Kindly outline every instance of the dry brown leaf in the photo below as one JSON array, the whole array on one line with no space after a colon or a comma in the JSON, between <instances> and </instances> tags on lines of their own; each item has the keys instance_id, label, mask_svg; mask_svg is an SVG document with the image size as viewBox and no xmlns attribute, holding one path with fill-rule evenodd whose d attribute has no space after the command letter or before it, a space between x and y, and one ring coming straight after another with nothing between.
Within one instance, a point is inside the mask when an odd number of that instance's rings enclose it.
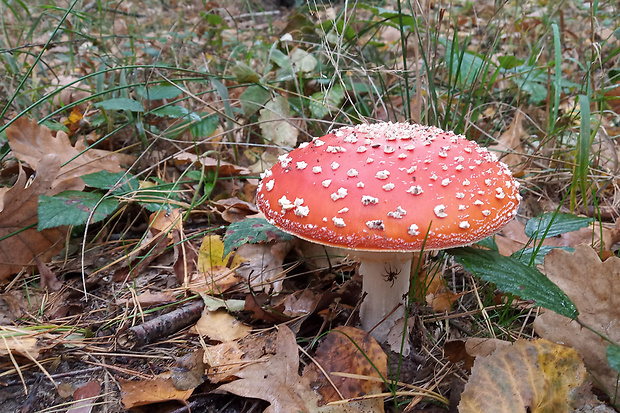
<instances>
[{"instance_id":1,"label":"dry brown leaf","mask_svg":"<svg viewBox=\"0 0 620 413\"><path fill-rule=\"evenodd\" d=\"M268 291L281 292L284 274L283 269L283 260L292 247L291 243L287 242L270 242L263 244L247 244L241 245L237 250L235 254L244 257L244 262L240 264L236 271L239 277L249 283L249 289L256 291Z\"/></svg>"},{"instance_id":2,"label":"dry brown leaf","mask_svg":"<svg viewBox=\"0 0 620 413\"><path fill-rule=\"evenodd\" d=\"M194 328L201 335L205 336L214 341L225 342L239 339L248 335L253 328L242 323L223 309L219 309L214 311L210 311L205 308L201 317L198 321Z\"/></svg>"},{"instance_id":3,"label":"dry brown leaf","mask_svg":"<svg viewBox=\"0 0 620 413\"><path fill-rule=\"evenodd\" d=\"M121 385L122 403L126 409L130 409L134 407L140 406L172 400L187 400L192 394L194 389L184 390L178 390L174 387L169 373L163 373L150 380L144 380L134 381L119 379L120 387Z\"/></svg>"},{"instance_id":4,"label":"dry brown leaf","mask_svg":"<svg viewBox=\"0 0 620 413\"><path fill-rule=\"evenodd\" d=\"M509 346L512 344L507 341L491 338L480 338L474 337L466 340L455 340L449 341L444 344L444 354L449 361L453 363L464 361L464 366L467 370L471 370L476 357L487 357L500 347Z\"/></svg>"},{"instance_id":5,"label":"dry brown leaf","mask_svg":"<svg viewBox=\"0 0 620 413\"><path fill-rule=\"evenodd\" d=\"M544 271L548 278L564 291L576 306L579 312L579 319L585 324L600 332L615 342L620 344L620 262L620 258L612 257L602 263L595 250L586 245L580 245L571 253L561 250L553 250L545 258ZM576 322L548 310L535 319L534 326L536 333L552 341L559 342L575 348L592 374L609 394L613 394L619 384L617 372L611 369L606 358L606 348L609 344L594 333L581 326Z\"/></svg>"},{"instance_id":6,"label":"dry brown leaf","mask_svg":"<svg viewBox=\"0 0 620 413\"><path fill-rule=\"evenodd\" d=\"M204 360L204 350L201 348L195 351L177 359L174 365L170 369L170 375L173 386L178 390L188 390L198 386L204 382L205 365Z\"/></svg>"},{"instance_id":7,"label":"dry brown leaf","mask_svg":"<svg viewBox=\"0 0 620 413\"><path fill-rule=\"evenodd\" d=\"M181 152L174 155L173 158L178 164L197 163L201 164L208 170L217 170L219 176L233 176L248 175L252 172L247 168L228 162L205 156L199 156L195 154L187 152Z\"/></svg>"},{"instance_id":8,"label":"dry brown leaf","mask_svg":"<svg viewBox=\"0 0 620 413\"><path fill-rule=\"evenodd\" d=\"M340 400L340 397L334 388L326 379L318 365L330 376L331 380L344 398L352 398L372 394L381 393L384 387L382 382L343 377L331 374L336 372L354 374L371 378L387 379L387 356L375 339L364 331L351 327L344 326L331 331L318 347L314 357L316 364L311 364L304 370L304 377L310 380L312 388L320 394L324 403ZM365 404L375 412L384 412L383 399L377 399L373 401L369 400Z\"/></svg>"},{"instance_id":9,"label":"dry brown leaf","mask_svg":"<svg viewBox=\"0 0 620 413\"><path fill-rule=\"evenodd\" d=\"M523 112L517 109L514 119L508 127L497 140L497 142L489 147L490 150L499 151L498 155L502 162L506 163L512 170L523 169L525 158L521 153L523 152L522 141L520 140L527 138L527 133L523 127Z\"/></svg>"},{"instance_id":10,"label":"dry brown leaf","mask_svg":"<svg viewBox=\"0 0 620 413\"><path fill-rule=\"evenodd\" d=\"M464 293L452 293L446 283L444 278L438 273L430 275L425 271L421 271L416 275L414 275L414 282L415 284L414 293L419 301L424 301L436 312L442 312L449 311L453 303L455 303Z\"/></svg>"},{"instance_id":11,"label":"dry brown leaf","mask_svg":"<svg viewBox=\"0 0 620 413\"><path fill-rule=\"evenodd\" d=\"M55 192L51 188L53 179L57 174L60 167L60 158L56 155L47 155L39 163L36 177L28 184L26 174L20 169L18 178L14 186L2 193L0 210L0 237L2 238L13 235L0 241L0 284L6 282L12 274L19 272L24 266L35 266L35 259L46 262L62 249L66 231L65 227L47 229L40 231L36 230L38 202L39 194L51 195Z\"/></svg>"},{"instance_id":12,"label":"dry brown leaf","mask_svg":"<svg viewBox=\"0 0 620 413\"><path fill-rule=\"evenodd\" d=\"M75 404L67 410L67 413L90 413L95 405L95 399L99 396L101 389L99 382L92 380L75 390L73 397Z\"/></svg>"},{"instance_id":13,"label":"dry brown leaf","mask_svg":"<svg viewBox=\"0 0 620 413\"><path fill-rule=\"evenodd\" d=\"M18 354L31 359L36 359L39 355L41 349L37 343L35 332L17 328L10 326L0 326L0 356L5 356L10 353L14 354Z\"/></svg>"},{"instance_id":14,"label":"dry brown leaf","mask_svg":"<svg viewBox=\"0 0 620 413\"><path fill-rule=\"evenodd\" d=\"M276 340L276 354L264 357L258 361L244 367L235 373L240 379L220 386L219 389L244 397L256 398L268 401L270 405L263 413L289 413L293 412L316 413L372 413L374 410L366 409L359 401L345 405L329 406L318 406L320 396L311 390L309 379L298 375L299 363L298 347L295 336L289 328L281 325Z\"/></svg>"},{"instance_id":15,"label":"dry brown leaf","mask_svg":"<svg viewBox=\"0 0 620 413\"><path fill-rule=\"evenodd\" d=\"M114 300L114 305L121 306L127 305L132 307L138 304L142 307L146 307L170 303L176 301L175 294L171 291L153 292L150 290L148 290L143 293L139 295L135 298L121 299Z\"/></svg>"},{"instance_id":16,"label":"dry brown leaf","mask_svg":"<svg viewBox=\"0 0 620 413\"><path fill-rule=\"evenodd\" d=\"M21 117L5 130L12 151L15 157L24 162L28 163L33 169L38 170L39 164L46 155L53 154L59 155L62 166L58 174L53 176L53 188L81 190L84 186L80 176L105 170L109 172L120 172L124 170L121 165L130 165L136 159L132 156L92 148L85 151L86 147L80 139L74 147L65 133L60 130L54 137L47 127L38 125L36 121ZM71 182L72 188L65 187ZM82 188L75 188L80 184Z\"/></svg>"},{"instance_id":17,"label":"dry brown leaf","mask_svg":"<svg viewBox=\"0 0 620 413\"><path fill-rule=\"evenodd\" d=\"M465 387L458 407L460 413L477 413L488 412L517 413L567 412L587 401L583 396L589 391L585 383L586 369L574 349L558 345L543 339L533 341L519 340L512 346L501 347L490 356L476 358L469 380Z\"/></svg>"}]
</instances>

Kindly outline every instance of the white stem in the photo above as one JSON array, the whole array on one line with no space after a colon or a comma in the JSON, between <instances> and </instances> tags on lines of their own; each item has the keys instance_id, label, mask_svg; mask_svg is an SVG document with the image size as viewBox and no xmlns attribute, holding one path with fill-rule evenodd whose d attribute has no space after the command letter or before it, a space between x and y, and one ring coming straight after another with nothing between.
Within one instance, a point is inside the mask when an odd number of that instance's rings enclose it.
<instances>
[{"instance_id":1,"label":"white stem","mask_svg":"<svg viewBox=\"0 0 620 413\"><path fill-rule=\"evenodd\" d=\"M366 332L373 329L371 335L380 342L385 342L389 332L397 320L404 316L407 303L407 297L409 291L412 253L374 253L371 257L359 255L360 263L359 273L363 278L363 291L366 295L360 307L360 316L362 327Z\"/></svg>"}]
</instances>

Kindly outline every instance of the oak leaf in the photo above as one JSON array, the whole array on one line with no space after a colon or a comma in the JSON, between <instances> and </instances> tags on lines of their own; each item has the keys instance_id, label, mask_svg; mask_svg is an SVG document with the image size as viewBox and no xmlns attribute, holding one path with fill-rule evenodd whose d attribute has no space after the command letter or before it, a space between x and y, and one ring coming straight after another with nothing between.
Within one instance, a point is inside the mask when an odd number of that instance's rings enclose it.
<instances>
[{"instance_id":1,"label":"oak leaf","mask_svg":"<svg viewBox=\"0 0 620 413\"><path fill-rule=\"evenodd\" d=\"M333 405L319 406L320 396L311 389L309 379L298 374L299 364L298 348L294 334L288 327L281 325L276 340L276 354L264 357L253 363L246 366L234 374L240 379L223 385L218 389L244 397L257 398L268 401L270 405L263 413L289 413L293 412L316 413L346 413L375 412L366 408L358 402L342 405Z\"/></svg>"},{"instance_id":2,"label":"oak leaf","mask_svg":"<svg viewBox=\"0 0 620 413\"><path fill-rule=\"evenodd\" d=\"M575 304L579 312L579 320L584 324L598 331L616 343L620 343L620 262L620 258L612 257L602 262L599 258L596 251L586 245L579 245L572 254L562 250L553 250L545 258L544 271L548 278L562 289ZM594 333L574 321L550 311L545 311L534 322L535 331L541 336L551 341L563 343L576 349L590 372L607 393L613 394L619 385L618 372L611 368L606 358L606 349L609 344Z\"/></svg>"}]
</instances>

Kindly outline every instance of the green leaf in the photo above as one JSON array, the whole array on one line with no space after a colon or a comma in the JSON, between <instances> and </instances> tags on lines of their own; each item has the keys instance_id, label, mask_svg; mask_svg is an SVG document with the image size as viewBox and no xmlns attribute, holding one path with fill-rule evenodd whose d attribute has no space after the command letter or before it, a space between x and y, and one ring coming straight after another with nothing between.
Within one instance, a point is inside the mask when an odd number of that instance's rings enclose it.
<instances>
[{"instance_id":1,"label":"green leaf","mask_svg":"<svg viewBox=\"0 0 620 413\"><path fill-rule=\"evenodd\" d=\"M235 66L231 67L231 71L236 78L238 83L258 83L260 79L260 75L251 68L243 62L237 62Z\"/></svg>"},{"instance_id":2,"label":"green leaf","mask_svg":"<svg viewBox=\"0 0 620 413\"><path fill-rule=\"evenodd\" d=\"M91 223L101 221L114 211L118 207L118 203L116 199L110 198L102 199L103 194L95 192L65 191L53 196L48 196L40 195L38 202L38 230L69 225L82 225L86 223L92 210L97 206L91 219Z\"/></svg>"},{"instance_id":3,"label":"green leaf","mask_svg":"<svg viewBox=\"0 0 620 413\"><path fill-rule=\"evenodd\" d=\"M314 118L320 119L329 114L331 110L337 110L340 106L345 96L345 95L342 85L335 85L326 92L316 92L311 97L310 106L310 110Z\"/></svg>"},{"instance_id":4,"label":"green leaf","mask_svg":"<svg viewBox=\"0 0 620 413\"><path fill-rule=\"evenodd\" d=\"M252 218L230 224L223 238L224 242L224 249L223 256L227 256L232 250L244 244L252 244L263 243L273 241L290 241L295 237L287 233L270 224L265 218Z\"/></svg>"},{"instance_id":5,"label":"green leaf","mask_svg":"<svg viewBox=\"0 0 620 413\"><path fill-rule=\"evenodd\" d=\"M587 217L580 217L570 214L549 212L537 217L531 219L526 223L525 232L528 237L534 237L540 240L543 236L547 237L551 237L570 232L575 231L588 226L593 220L593 218Z\"/></svg>"},{"instance_id":6,"label":"green leaf","mask_svg":"<svg viewBox=\"0 0 620 413\"><path fill-rule=\"evenodd\" d=\"M115 188L114 193L119 194L124 194L139 190L139 180L131 174L123 172L113 173L106 171L101 171L99 172L93 173L82 176L83 181L89 186L95 188L107 190Z\"/></svg>"},{"instance_id":7,"label":"green leaf","mask_svg":"<svg viewBox=\"0 0 620 413\"><path fill-rule=\"evenodd\" d=\"M136 92L142 99L152 100L173 99L177 97L183 93L181 89L173 85L168 84L166 85L151 85L147 87L142 86L136 88Z\"/></svg>"},{"instance_id":8,"label":"green leaf","mask_svg":"<svg viewBox=\"0 0 620 413\"><path fill-rule=\"evenodd\" d=\"M190 130L194 138L199 138L208 137L212 135L218 127L219 123L219 115L213 114L206 116L205 117L206 113L201 113L199 114L203 119L193 124L190 126Z\"/></svg>"},{"instance_id":9,"label":"green leaf","mask_svg":"<svg viewBox=\"0 0 620 413\"><path fill-rule=\"evenodd\" d=\"M251 85L240 95L241 105L242 108L246 117L248 117L255 113L262 108L271 98L271 93L264 87L260 85Z\"/></svg>"},{"instance_id":10,"label":"green leaf","mask_svg":"<svg viewBox=\"0 0 620 413\"><path fill-rule=\"evenodd\" d=\"M151 110L150 113L157 116L162 117L179 118L183 118L189 116L191 112L186 108L182 106L174 105L167 105L169 106L164 106Z\"/></svg>"},{"instance_id":11,"label":"green leaf","mask_svg":"<svg viewBox=\"0 0 620 413\"><path fill-rule=\"evenodd\" d=\"M135 112L144 112L144 108L142 103L132 99L126 98L114 98L99 102L94 104L94 106L106 110L123 110Z\"/></svg>"},{"instance_id":12,"label":"green leaf","mask_svg":"<svg viewBox=\"0 0 620 413\"><path fill-rule=\"evenodd\" d=\"M566 294L543 274L535 268L526 265L514 258L503 256L496 252L468 247L449 249L447 253L451 255L469 271L485 280L496 284L500 290L514 294L526 300L532 300L536 305L546 308L566 317L573 319L577 318L578 312L575 306Z\"/></svg>"},{"instance_id":13,"label":"green leaf","mask_svg":"<svg viewBox=\"0 0 620 413\"><path fill-rule=\"evenodd\" d=\"M562 249L569 252L574 252L574 248L570 247L544 246L539 247L541 248L532 248L522 249L511 254L511 258L512 257L517 259L526 265L530 265L531 262L535 265L539 265L543 263L545 257L551 250L556 249Z\"/></svg>"},{"instance_id":14,"label":"green leaf","mask_svg":"<svg viewBox=\"0 0 620 413\"><path fill-rule=\"evenodd\" d=\"M610 366L617 371L620 371L620 345L613 343L607 347L606 353L608 362Z\"/></svg>"}]
</instances>

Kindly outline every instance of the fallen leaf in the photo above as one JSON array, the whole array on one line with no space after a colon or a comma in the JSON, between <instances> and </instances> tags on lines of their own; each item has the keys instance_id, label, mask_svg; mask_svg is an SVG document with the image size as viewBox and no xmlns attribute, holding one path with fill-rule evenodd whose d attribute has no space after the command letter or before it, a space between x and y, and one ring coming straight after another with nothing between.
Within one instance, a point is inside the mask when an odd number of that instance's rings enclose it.
<instances>
[{"instance_id":1,"label":"fallen leaf","mask_svg":"<svg viewBox=\"0 0 620 413\"><path fill-rule=\"evenodd\" d=\"M528 137L527 133L523 127L523 120L524 114L521 110L517 110L511 123L494 144L489 146L489 149L493 151L499 151L498 156L502 162L506 163L512 171L520 169L522 170L524 166L525 158L521 153L523 152L522 140Z\"/></svg>"},{"instance_id":2,"label":"fallen leaf","mask_svg":"<svg viewBox=\"0 0 620 413\"><path fill-rule=\"evenodd\" d=\"M387 356L381 347L371 335L356 328L344 326L331 331L325 338L318 347L314 358L315 363L308 365L304 372L303 376L309 380L312 387L321 395L323 404L341 399L335 389L326 379L318 365L330 376L331 380L342 396L347 399L372 394L381 393L384 386L383 382L379 382L354 378L348 378L331 374L335 372L354 374L371 378L387 379ZM384 412L383 399L366 400L367 410L374 412Z\"/></svg>"},{"instance_id":3,"label":"fallen leaf","mask_svg":"<svg viewBox=\"0 0 620 413\"><path fill-rule=\"evenodd\" d=\"M36 230L37 217L38 197L43 194L50 195L52 183L60 168L60 158L56 155L47 155L39 163L36 177L29 183L25 172L20 168L18 178L14 186L1 192L0 209L0 260L0 284L6 282L12 274L21 271L23 267L35 265L35 259L46 262L63 248L66 232L64 227L46 229L41 231Z\"/></svg>"},{"instance_id":4,"label":"fallen leaf","mask_svg":"<svg viewBox=\"0 0 620 413\"><path fill-rule=\"evenodd\" d=\"M232 257L232 252L224 256L224 243L218 234L212 234L204 237L202 241L198 255L198 261L197 268L199 272L209 275L214 271L221 271L220 268L228 267L233 268L239 265L243 262L243 258L237 255L233 258L229 266L228 264Z\"/></svg>"},{"instance_id":5,"label":"fallen leaf","mask_svg":"<svg viewBox=\"0 0 620 413\"><path fill-rule=\"evenodd\" d=\"M240 379L220 386L218 390L230 392L242 397L257 398L267 401L271 404L263 413L290 413L294 412L317 413L359 413L365 411L359 401L345 405L329 406L318 406L320 396L311 390L310 381L306 378L298 375L299 361L298 349L295 336L287 326L280 325L276 341L276 354L269 356L265 356L253 363L247 365L235 373Z\"/></svg>"},{"instance_id":6,"label":"fallen leaf","mask_svg":"<svg viewBox=\"0 0 620 413\"><path fill-rule=\"evenodd\" d=\"M242 323L223 309L219 310L211 311L205 308L201 317L194 327L199 334L207 337L211 340L222 342L230 341L242 338L249 334L253 328Z\"/></svg>"},{"instance_id":7,"label":"fallen leaf","mask_svg":"<svg viewBox=\"0 0 620 413\"><path fill-rule=\"evenodd\" d=\"M95 405L96 398L100 395L101 389L99 382L92 380L75 390L73 397L75 402L73 406L67 410L67 413L90 413Z\"/></svg>"},{"instance_id":8,"label":"fallen leaf","mask_svg":"<svg viewBox=\"0 0 620 413\"><path fill-rule=\"evenodd\" d=\"M580 245L571 253L561 250L553 250L545 257L544 272L550 280L560 287L575 304L579 312L579 320L584 324L600 332L616 343L620 343L620 282L620 258L612 257L603 262L599 258L596 251L586 245ZM610 394L614 394L619 385L618 372L610 367L606 357L606 349L609 344L594 333L574 321L549 311L545 311L534 321L534 327L537 334L552 341L561 343L575 348L584 361L589 371L596 379L602 388Z\"/></svg>"},{"instance_id":9,"label":"fallen leaf","mask_svg":"<svg viewBox=\"0 0 620 413\"><path fill-rule=\"evenodd\" d=\"M584 384L586 376L586 369L574 349L558 345L543 339L533 341L519 340L512 346L501 347L488 357L477 357L471 375L462 394L458 408L460 413L501 412L507 413L514 412L524 413L528 411L534 413L575 411L572 409L585 401L585 395L588 391L588 385Z\"/></svg>"},{"instance_id":10,"label":"fallen leaf","mask_svg":"<svg viewBox=\"0 0 620 413\"><path fill-rule=\"evenodd\" d=\"M175 294L169 291L157 292L153 292L150 290L148 290L143 293L139 295L135 298L127 299L119 299L114 301L114 304L118 306L122 306L126 305L130 306L134 306L138 304L142 307L147 307L170 303L176 300Z\"/></svg>"},{"instance_id":11,"label":"fallen leaf","mask_svg":"<svg viewBox=\"0 0 620 413\"><path fill-rule=\"evenodd\" d=\"M243 167L224 161L205 156L199 156L193 153L184 151L175 154L173 158L178 164L197 163L201 164L208 170L216 170L219 177L239 176L243 176L251 174L251 171L247 168Z\"/></svg>"},{"instance_id":12,"label":"fallen leaf","mask_svg":"<svg viewBox=\"0 0 620 413\"><path fill-rule=\"evenodd\" d=\"M204 382L205 365L204 362L204 351L202 348L177 359L175 363L170 369L170 375L173 386L178 390L187 390L195 388Z\"/></svg>"},{"instance_id":13,"label":"fallen leaf","mask_svg":"<svg viewBox=\"0 0 620 413\"><path fill-rule=\"evenodd\" d=\"M5 356L9 354L18 354L34 360L38 357L41 350L37 343L37 339L34 332L29 330L21 329L10 326L0 326L0 356Z\"/></svg>"},{"instance_id":14,"label":"fallen leaf","mask_svg":"<svg viewBox=\"0 0 620 413\"><path fill-rule=\"evenodd\" d=\"M194 389L182 390L177 390L174 386L168 372L159 375L152 379L148 380L142 380L134 381L122 379L118 379L120 384L123 405L127 410L135 407L172 400L187 400L192 394Z\"/></svg>"},{"instance_id":15,"label":"fallen leaf","mask_svg":"<svg viewBox=\"0 0 620 413\"><path fill-rule=\"evenodd\" d=\"M297 140L299 133L299 129L293 124L288 101L283 96L277 96L266 103L264 108L259 111L259 124L263 137L270 143L279 147L289 148L293 148L297 146Z\"/></svg>"},{"instance_id":16,"label":"fallen leaf","mask_svg":"<svg viewBox=\"0 0 620 413\"><path fill-rule=\"evenodd\" d=\"M271 242L264 244L248 244L242 245L237 249L236 254L241 256L245 259L239 266L236 271L239 277L246 281L250 290L259 291L266 291L281 292L284 275L283 262L286 255L292 247L291 243L287 242Z\"/></svg>"},{"instance_id":17,"label":"fallen leaf","mask_svg":"<svg viewBox=\"0 0 620 413\"><path fill-rule=\"evenodd\" d=\"M36 121L21 117L5 130L13 155L20 160L29 164L33 169L38 170L38 166L45 156L52 154L59 155L62 166L58 174L53 176L53 188L62 187L62 190L67 190L67 182L71 182L73 191L85 188L80 176L105 170L112 172L120 172L124 170L121 165L130 165L136 159L132 156L98 149L89 148L88 150L81 139L73 147L67 135L61 131L57 131L55 138L47 127L38 125Z\"/></svg>"}]
</instances>

